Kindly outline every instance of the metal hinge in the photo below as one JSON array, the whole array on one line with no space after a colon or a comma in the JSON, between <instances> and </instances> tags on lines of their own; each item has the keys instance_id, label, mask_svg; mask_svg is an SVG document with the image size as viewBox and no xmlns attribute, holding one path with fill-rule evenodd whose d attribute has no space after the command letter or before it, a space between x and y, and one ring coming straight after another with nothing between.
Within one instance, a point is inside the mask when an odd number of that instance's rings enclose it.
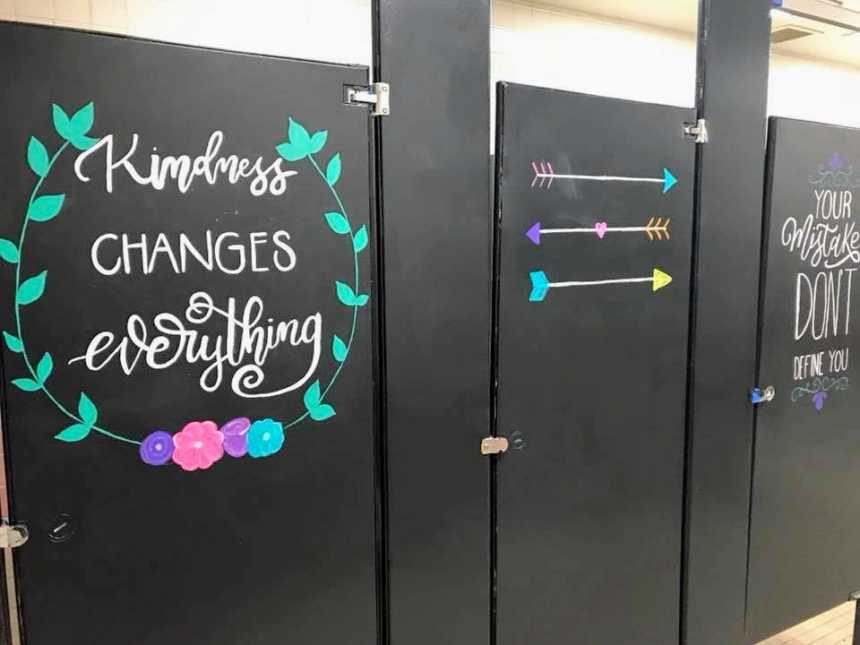
<instances>
[{"instance_id":1,"label":"metal hinge","mask_svg":"<svg viewBox=\"0 0 860 645\"><path fill-rule=\"evenodd\" d=\"M481 455L495 455L503 453L507 451L509 446L508 438L503 437L485 437L481 443Z\"/></svg>"},{"instance_id":2,"label":"metal hinge","mask_svg":"<svg viewBox=\"0 0 860 645\"><path fill-rule=\"evenodd\" d=\"M708 127L706 119L698 119L697 123L685 123L684 128L684 135L692 139L697 143L702 144L708 143L709 139Z\"/></svg>"},{"instance_id":3,"label":"metal hinge","mask_svg":"<svg viewBox=\"0 0 860 645\"><path fill-rule=\"evenodd\" d=\"M375 82L368 87L354 86L345 86L345 103L352 105L367 105L372 106L371 113L374 116L386 116L390 114L390 87L388 83L380 82Z\"/></svg>"},{"instance_id":4,"label":"metal hinge","mask_svg":"<svg viewBox=\"0 0 860 645\"><path fill-rule=\"evenodd\" d=\"M0 548L18 548L27 542L29 538L29 532L26 526L22 524L18 524L10 525L5 519L0 522Z\"/></svg>"}]
</instances>

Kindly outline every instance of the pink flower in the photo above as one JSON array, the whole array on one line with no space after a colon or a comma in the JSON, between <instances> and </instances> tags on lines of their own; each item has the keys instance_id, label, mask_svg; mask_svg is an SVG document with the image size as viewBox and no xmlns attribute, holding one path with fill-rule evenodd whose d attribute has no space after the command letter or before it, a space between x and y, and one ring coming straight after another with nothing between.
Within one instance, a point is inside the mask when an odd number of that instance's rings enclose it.
<instances>
[{"instance_id":1,"label":"pink flower","mask_svg":"<svg viewBox=\"0 0 860 645\"><path fill-rule=\"evenodd\" d=\"M173 442L175 447L172 458L183 470L192 471L199 469L206 469L222 458L224 454L222 433L218 431L217 424L211 421L189 422L181 431L173 436Z\"/></svg>"}]
</instances>

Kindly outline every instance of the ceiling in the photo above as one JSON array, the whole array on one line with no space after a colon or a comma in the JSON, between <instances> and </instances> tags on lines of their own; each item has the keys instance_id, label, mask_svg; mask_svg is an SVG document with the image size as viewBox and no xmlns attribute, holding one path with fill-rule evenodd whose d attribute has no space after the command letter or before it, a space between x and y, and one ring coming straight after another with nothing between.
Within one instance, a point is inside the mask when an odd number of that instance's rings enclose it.
<instances>
[{"instance_id":1,"label":"ceiling","mask_svg":"<svg viewBox=\"0 0 860 645\"><path fill-rule=\"evenodd\" d=\"M697 29L699 0L537 0L534 4L550 6L596 15L636 22L693 34ZM860 68L860 34L842 28L776 11L773 15L773 29L790 26L812 31L812 35L794 41L773 45L774 53L827 60ZM839 5L848 10L860 11L860 0L803 0L813 5L817 2L830 7Z\"/></svg>"}]
</instances>

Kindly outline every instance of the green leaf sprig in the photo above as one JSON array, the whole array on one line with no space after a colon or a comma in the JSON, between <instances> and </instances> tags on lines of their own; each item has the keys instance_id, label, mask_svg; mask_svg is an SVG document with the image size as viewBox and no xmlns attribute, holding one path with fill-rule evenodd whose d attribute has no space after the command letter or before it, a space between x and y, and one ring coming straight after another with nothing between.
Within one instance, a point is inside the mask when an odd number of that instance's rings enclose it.
<instances>
[{"instance_id":1,"label":"green leaf sprig","mask_svg":"<svg viewBox=\"0 0 860 645\"><path fill-rule=\"evenodd\" d=\"M337 152L328 159L324 172L314 155L322 152L328 140L328 133L324 129L311 134L302 124L289 117L287 129L287 140L276 146L276 150L283 159L289 162L307 160L325 183L338 209L323 213L323 219L331 231L340 236L348 236L353 257L353 269L352 284L339 280L335 282L335 294L339 302L353 310L351 329L346 341L335 333L332 338L331 352L338 365L324 389L318 379L308 387L303 398L305 413L286 425L286 429L309 417L316 421L323 421L336 415L336 409L324 400L339 376L351 350L356 334L358 310L369 302L369 295L360 293L358 255L368 247L369 237L366 225L354 230L336 186L342 175L343 165L341 155Z\"/></svg>"},{"instance_id":2,"label":"green leaf sprig","mask_svg":"<svg viewBox=\"0 0 860 645\"><path fill-rule=\"evenodd\" d=\"M34 367L24 337L22 319L22 309L37 302L44 295L49 274L45 269L22 280L22 256L30 222L41 223L49 222L60 214L65 203L65 194L39 194L44 182L57 161L69 145L82 151L88 149L99 140L88 135L94 121L94 104L89 102L70 117L59 105L52 105L53 124L57 133L64 141L52 156L43 142L33 135L30 139L27 148L27 163L37 179L30 195L17 243L0 238L0 259L15 266L14 312L15 332L2 331L4 343L10 351L21 356L29 375L13 379L11 384L25 392L41 392L73 423L54 437L60 441L73 442L82 440L92 431L126 443L139 444L139 442L96 426L98 411L91 399L81 392L76 415L56 398L47 385L54 370L54 362L50 353L44 352Z\"/></svg>"}]
</instances>

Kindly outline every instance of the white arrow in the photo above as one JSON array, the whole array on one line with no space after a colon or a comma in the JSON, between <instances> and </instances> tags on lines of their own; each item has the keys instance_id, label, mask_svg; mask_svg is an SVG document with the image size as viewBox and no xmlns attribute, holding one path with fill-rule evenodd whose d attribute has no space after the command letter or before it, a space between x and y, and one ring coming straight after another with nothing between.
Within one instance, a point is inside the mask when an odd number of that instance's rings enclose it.
<instances>
[{"instance_id":1,"label":"white arrow","mask_svg":"<svg viewBox=\"0 0 860 645\"><path fill-rule=\"evenodd\" d=\"M549 188L554 180L576 180L606 182L633 182L662 184L664 194L669 192L678 182L677 178L667 168L663 168L663 176L659 178L631 177L623 176L598 175L566 174L556 173L549 162L533 162L532 166L534 177L531 187Z\"/></svg>"}]
</instances>

